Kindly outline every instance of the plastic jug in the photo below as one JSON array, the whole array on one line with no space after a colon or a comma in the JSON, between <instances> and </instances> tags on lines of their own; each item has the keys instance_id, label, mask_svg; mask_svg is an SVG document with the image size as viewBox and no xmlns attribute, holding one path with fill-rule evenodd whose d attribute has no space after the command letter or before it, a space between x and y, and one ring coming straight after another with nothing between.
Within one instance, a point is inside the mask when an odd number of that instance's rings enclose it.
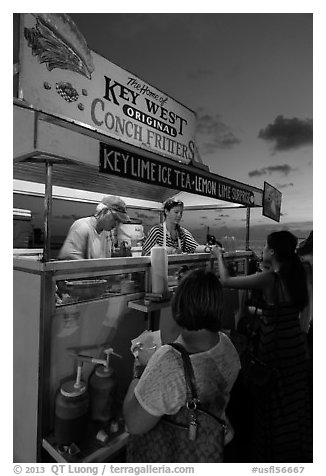
<instances>
[{"instance_id":1,"label":"plastic jug","mask_svg":"<svg viewBox=\"0 0 326 476\"><path fill-rule=\"evenodd\" d=\"M88 420L89 402L89 395L85 383L81 379L81 370L82 364L79 364L77 371L77 377L76 381L68 381L62 384L55 400L55 413L54 432L57 443L63 445L69 445L78 442L84 437Z\"/></svg>"},{"instance_id":2,"label":"plastic jug","mask_svg":"<svg viewBox=\"0 0 326 476\"><path fill-rule=\"evenodd\" d=\"M168 290L168 258L167 251L166 247L155 245L151 250L151 277L152 293L162 294L166 294Z\"/></svg>"}]
</instances>

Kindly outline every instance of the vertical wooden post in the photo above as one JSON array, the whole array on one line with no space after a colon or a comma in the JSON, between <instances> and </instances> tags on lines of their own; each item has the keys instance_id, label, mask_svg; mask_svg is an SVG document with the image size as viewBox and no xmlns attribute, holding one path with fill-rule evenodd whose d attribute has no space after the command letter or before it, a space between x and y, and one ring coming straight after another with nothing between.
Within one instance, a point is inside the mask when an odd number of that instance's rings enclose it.
<instances>
[{"instance_id":1,"label":"vertical wooden post","mask_svg":"<svg viewBox=\"0 0 326 476\"><path fill-rule=\"evenodd\" d=\"M51 228L52 206L52 170L53 164L48 160L46 160L46 177L45 186L44 209L44 237L43 260L45 262L50 261L51 257Z\"/></svg>"},{"instance_id":2,"label":"vertical wooden post","mask_svg":"<svg viewBox=\"0 0 326 476\"><path fill-rule=\"evenodd\" d=\"M247 207L246 214L246 241L245 248L247 252L249 249L250 231L250 207Z\"/></svg>"}]
</instances>

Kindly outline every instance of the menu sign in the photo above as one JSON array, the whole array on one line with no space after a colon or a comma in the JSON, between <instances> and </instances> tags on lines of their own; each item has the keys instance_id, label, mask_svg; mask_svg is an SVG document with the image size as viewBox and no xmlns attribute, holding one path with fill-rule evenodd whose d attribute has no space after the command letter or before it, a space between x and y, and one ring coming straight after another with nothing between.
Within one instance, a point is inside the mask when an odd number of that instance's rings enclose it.
<instances>
[{"instance_id":1,"label":"menu sign","mask_svg":"<svg viewBox=\"0 0 326 476\"><path fill-rule=\"evenodd\" d=\"M174 165L172 166L151 158L150 159L115 147L104 143L100 143L100 160L99 171L101 172L147 183L196 194L240 204L247 206L254 206L254 196L253 192L235 184L224 181L212 174L203 174Z\"/></svg>"},{"instance_id":2,"label":"menu sign","mask_svg":"<svg viewBox=\"0 0 326 476\"><path fill-rule=\"evenodd\" d=\"M280 221L280 213L281 207L282 193L274 187L268 183L264 182L263 205L263 215L272 219L278 222Z\"/></svg>"},{"instance_id":3,"label":"menu sign","mask_svg":"<svg viewBox=\"0 0 326 476\"><path fill-rule=\"evenodd\" d=\"M183 163L188 163L195 158L195 113L128 71L121 68L88 48L86 41L68 14L23 14L24 28L20 65L20 97L30 103L37 109L64 118L69 121L85 125L110 137Z\"/></svg>"}]
</instances>

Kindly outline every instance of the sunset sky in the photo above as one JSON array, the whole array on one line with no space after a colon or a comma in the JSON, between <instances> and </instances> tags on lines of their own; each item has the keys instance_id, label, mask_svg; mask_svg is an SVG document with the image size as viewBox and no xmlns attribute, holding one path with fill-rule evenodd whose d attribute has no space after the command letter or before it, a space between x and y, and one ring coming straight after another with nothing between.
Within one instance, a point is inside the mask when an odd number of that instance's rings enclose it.
<instances>
[{"instance_id":1,"label":"sunset sky","mask_svg":"<svg viewBox=\"0 0 326 476\"><path fill-rule=\"evenodd\" d=\"M283 194L280 224L299 224L304 229L312 229L313 155L312 145L313 135L313 15L309 13L162 13L156 14L146 13L98 14L80 13L71 15L91 49L146 81L196 112L198 116L197 133L197 144L203 162L209 166L211 172L262 188L265 180L280 190ZM269 219L262 216L260 208L252 212L252 224L276 224ZM231 216L234 226L243 226L244 213ZM202 221L206 223L211 217L205 213Z\"/></svg>"}]
</instances>

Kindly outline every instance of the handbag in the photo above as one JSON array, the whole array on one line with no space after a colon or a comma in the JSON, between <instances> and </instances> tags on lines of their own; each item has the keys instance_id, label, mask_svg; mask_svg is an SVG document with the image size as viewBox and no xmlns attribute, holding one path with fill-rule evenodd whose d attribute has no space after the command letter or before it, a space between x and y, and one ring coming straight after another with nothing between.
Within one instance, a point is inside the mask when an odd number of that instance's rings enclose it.
<instances>
[{"instance_id":1,"label":"handbag","mask_svg":"<svg viewBox=\"0 0 326 476\"><path fill-rule=\"evenodd\" d=\"M248 346L248 347L240 357L241 365L240 375L242 376L242 380L244 384L249 390L266 394L275 389L277 383L279 371L278 371L277 367L271 365L264 362L257 357ZM279 299L277 288L279 284L279 274L274 273L275 278L274 285L275 307L275 318L276 322L274 342L278 341L277 323L278 319ZM257 353L258 346L258 342L255 350Z\"/></svg>"},{"instance_id":2,"label":"handbag","mask_svg":"<svg viewBox=\"0 0 326 476\"><path fill-rule=\"evenodd\" d=\"M207 463L214 463L223 462L226 427L225 421L219 418L201 407L198 396L193 368L188 354L182 345L177 343L171 343L170 345L180 352L182 357L187 391L186 404L174 415L164 415L154 427L145 434L137 435L129 435L127 445L126 461L136 463Z\"/></svg>"},{"instance_id":3,"label":"handbag","mask_svg":"<svg viewBox=\"0 0 326 476\"><path fill-rule=\"evenodd\" d=\"M269 392L274 388L276 381L278 372L276 368L268 365L260 360L253 354L247 349L241 357L241 366L240 375L245 386L249 389L253 391Z\"/></svg>"}]
</instances>

